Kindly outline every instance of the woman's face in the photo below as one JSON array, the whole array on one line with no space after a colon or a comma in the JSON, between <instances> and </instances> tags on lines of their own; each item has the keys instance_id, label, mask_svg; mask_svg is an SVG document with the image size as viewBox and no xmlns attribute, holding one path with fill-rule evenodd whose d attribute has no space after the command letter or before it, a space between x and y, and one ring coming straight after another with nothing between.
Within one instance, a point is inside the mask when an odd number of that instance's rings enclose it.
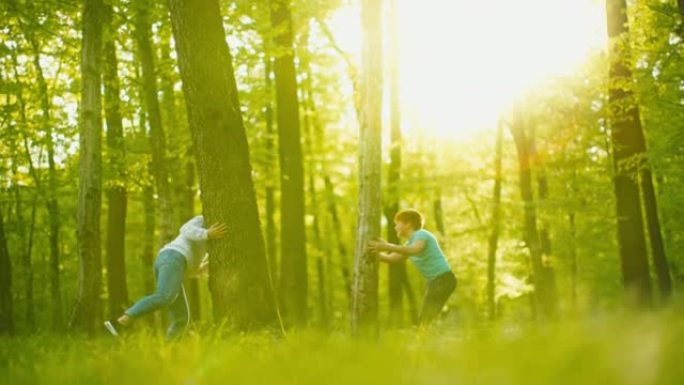
<instances>
[{"instance_id":1,"label":"woman's face","mask_svg":"<svg viewBox=\"0 0 684 385\"><path fill-rule=\"evenodd\" d=\"M395 226L394 228L396 233L399 238L407 238L413 229L409 223L395 220Z\"/></svg>"}]
</instances>

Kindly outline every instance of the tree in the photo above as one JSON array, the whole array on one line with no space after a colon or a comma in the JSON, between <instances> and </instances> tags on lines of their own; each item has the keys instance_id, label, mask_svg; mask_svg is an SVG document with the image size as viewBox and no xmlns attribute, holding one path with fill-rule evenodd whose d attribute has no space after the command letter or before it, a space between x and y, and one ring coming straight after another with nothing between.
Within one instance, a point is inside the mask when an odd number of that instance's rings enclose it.
<instances>
[{"instance_id":1,"label":"tree","mask_svg":"<svg viewBox=\"0 0 684 385\"><path fill-rule=\"evenodd\" d=\"M169 5L194 150L197 160L203 209L206 223L224 222L228 225L230 237L208 244L208 251L211 256L209 285L212 295L215 320L225 320L239 329L245 329L272 325L277 317L273 293L268 277L264 240L261 233L249 158L249 151L240 109L230 53L226 43L217 0L170 0Z\"/></svg>"},{"instance_id":2,"label":"tree","mask_svg":"<svg viewBox=\"0 0 684 385\"><path fill-rule=\"evenodd\" d=\"M166 137L161 117L161 112L157 92L157 78L154 52L150 37L149 7L151 3L143 0L139 0L134 3L135 9L135 31L139 57L142 69L144 100L150 125L150 144L152 152L152 171L155 181L157 195L159 200L160 236L160 245L164 245L176 236L176 222L173 215L173 204L167 167L166 148Z\"/></svg>"},{"instance_id":3,"label":"tree","mask_svg":"<svg viewBox=\"0 0 684 385\"><path fill-rule=\"evenodd\" d=\"M377 333L378 298L378 262L376 253L370 252L366 244L380 235L381 201L381 118L382 96L382 63L381 0L363 0L361 11L363 34L362 61L363 61L361 102L359 158L359 199L352 293L351 326L353 335L365 335Z\"/></svg>"},{"instance_id":4,"label":"tree","mask_svg":"<svg viewBox=\"0 0 684 385\"><path fill-rule=\"evenodd\" d=\"M556 290L553 269L545 264L542 258L541 240L537 223L537 216L533 194L532 183L532 144L533 140L527 132L531 130L526 130L521 111L517 106L514 112L513 122L510 127L517 148L519 169L519 186L524 208L524 241L529 250L532 274L532 280L534 284L534 306L539 315L545 317L554 316L556 305Z\"/></svg>"},{"instance_id":5,"label":"tree","mask_svg":"<svg viewBox=\"0 0 684 385\"><path fill-rule=\"evenodd\" d=\"M103 14L103 0L84 0L83 14L81 99L80 127L79 190L77 217L77 233L80 268L79 275L79 286L76 303L69 325L89 333L93 333L101 318L100 296L102 279L100 237L101 185L101 84L101 65Z\"/></svg>"},{"instance_id":6,"label":"tree","mask_svg":"<svg viewBox=\"0 0 684 385\"><path fill-rule=\"evenodd\" d=\"M12 283L12 270L11 259L9 254L5 232L3 213L0 209L0 334L8 333L11 334L14 332L13 311Z\"/></svg>"},{"instance_id":7,"label":"tree","mask_svg":"<svg viewBox=\"0 0 684 385\"><path fill-rule=\"evenodd\" d=\"M640 161L645 149L638 107L635 102L633 92L628 86L631 81L631 71L628 66L629 60L629 43L626 38L628 31L625 0L606 0L606 8L608 35L610 42L610 63L609 78L611 86L609 92L609 104L610 114L609 119L611 140L613 151L613 177L616 200L618 239L624 285L630 297L634 296L635 302L639 304L650 304L652 300L651 287L637 175L632 166Z\"/></svg>"},{"instance_id":8,"label":"tree","mask_svg":"<svg viewBox=\"0 0 684 385\"><path fill-rule=\"evenodd\" d=\"M278 54L275 55L273 70L275 78L276 102L276 117L278 132L281 190L281 252L279 288L278 294L281 300L281 310L286 320L293 325L298 326L306 324L307 316L307 261L305 244L304 205L304 178L300 132L299 101L297 93L297 82L294 62L292 21L288 3L283 0L273 0L271 4L271 16L273 27L276 32L274 40Z\"/></svg>"},{"instance_id":9,"label":"tree","mask_svg":"<svg viewBox=\"0 0 684 385\"><path fill-rule=\"evenodd\" d=\"M391 0L389 20L390 55L389 59L390 65L389 75L390 97L390 127L391 131L390 146L390 163L388 172L387 193L387 201L385 205L385 214L387 225L387 240L391 243L398 244L399 240L393 226L394 217L399 210L401 157L401 143L402 139L401 128L401 122L398 57L399 57L398 48L397 9L396 0ZM403 302L404 282L406 278L406 264L402 262L388 265L389 302L391 322L397 326L402 326L404 313Z\"/></svg>"},{"instance_id":10,"label":"tree","mask_svg":"<svg viewBox=\"0 0 684 385\"><path fill-rule=\"evenodd\" d=\"M116 50L117 25L114 23L112 5L106 5L105 12L105 22L103 77L105 96L105 113L107 128L106 136L109 173L105 189L108 202L106 251L107 282L109 305L109 317L118 317L128 304L128 293L126 279L125 248L125 236L127 201L127 195L125 169L125 147L121 112L120 89L120 83L118 75L118 60Z\"/></svg>"},{"instance_id":11,"label":"tree","mask_svg":"<svg viewBox=\"0 0 684 385\"><path fill-rule=\"evenodd\" d=\"M498 123L496 137L494 167L495 173L494 180L492 204L492 212L490 221L491 231L488 240L487 279L487 304L489 319L496 319L496 258L501 222L501 193L503 176L502 175L502 163L503 133L504 123L501 119Z\"/></svg>"}]
</instances>

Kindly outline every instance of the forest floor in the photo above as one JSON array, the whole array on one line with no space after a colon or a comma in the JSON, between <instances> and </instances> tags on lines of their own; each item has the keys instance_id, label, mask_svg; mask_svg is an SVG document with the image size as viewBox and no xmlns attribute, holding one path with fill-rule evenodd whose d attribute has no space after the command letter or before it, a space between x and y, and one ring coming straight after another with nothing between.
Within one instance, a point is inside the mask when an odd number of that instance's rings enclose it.
<instances>
[{"instance_id":1,"label":"forest floor","mask_svg":"<svg viewBox=\"0 0 684 385\"><path fill-rule=\"evenodd\" d=\"M184 385L207 384L457 384L634 384L684 384L684 312L668 310L643 314L617 314L572 320L511 325L502 323L474 326L462 326L445 322L426 332L416 330L384 331L376 341L353 340L344 332L324 333L311 330L292 333L286 338L265 334L235 334L220 337L217 332L194 333L177 342L167 343L159 336L142 332L119 339L107 337L87 338L48 334L32 336L0 337L0 384L180 384Z\"/></svg>"}]
</instances>

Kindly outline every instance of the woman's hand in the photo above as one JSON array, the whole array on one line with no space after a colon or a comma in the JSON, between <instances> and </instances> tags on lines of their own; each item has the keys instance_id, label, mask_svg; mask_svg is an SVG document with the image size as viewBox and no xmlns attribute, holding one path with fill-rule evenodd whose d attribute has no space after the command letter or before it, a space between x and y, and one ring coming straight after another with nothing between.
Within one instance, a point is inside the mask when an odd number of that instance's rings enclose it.
<instances>
[{"instance_id":1,"label":"woman's hand","mask_svg":"<svg viewBox=\"0 0 684 385\"><path fill-rule=\"evenodd\" d=\"M214 223L209 227L207 231L207 235L208 239L219 239L225 237L227 233L227 227L228 226L223 223Z\"/></svg>"}]
</instances>

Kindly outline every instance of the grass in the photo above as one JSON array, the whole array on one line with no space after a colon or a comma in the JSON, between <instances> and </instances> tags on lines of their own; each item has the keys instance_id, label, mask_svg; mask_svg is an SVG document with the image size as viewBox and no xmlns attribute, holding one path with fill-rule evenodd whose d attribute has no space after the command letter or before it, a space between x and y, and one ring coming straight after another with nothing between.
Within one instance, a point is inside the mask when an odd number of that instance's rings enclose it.
<instances>
[{"instance_id":1,"label":"grass","mask_svg":"<svg viewBox=\"0 0 684 385\"><path fill-rule=\"evenodd\" d=\"M131 336L122 341L103 337L93 339L44 335L0 339L0 384L310 384L601 384L684 384L684 314L673 311L645 314L624 314L544 324L536 323L512 325L494 324L475 326L440 325L427 333L411 330L384 332L377 341L354 341L345 334L323 334L312 330L293 333L285 339L266 334L234 335L219 338L217 333L190 336L176 343L165 343L161 338L143 333Z\"/></svg>"}]
</instances>

